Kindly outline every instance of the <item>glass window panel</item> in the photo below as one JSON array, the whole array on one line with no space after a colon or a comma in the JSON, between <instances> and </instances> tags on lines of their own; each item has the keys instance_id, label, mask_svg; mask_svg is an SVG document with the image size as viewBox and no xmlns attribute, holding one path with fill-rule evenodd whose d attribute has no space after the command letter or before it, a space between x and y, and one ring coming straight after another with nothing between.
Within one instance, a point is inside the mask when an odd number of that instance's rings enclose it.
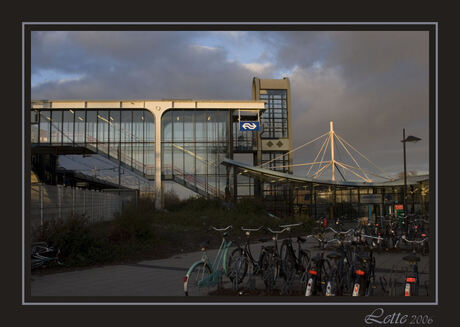
<instances>
[{"instance_id":1,"label":"glass window panel","mask_svg":"<svg viewBox=\"0 0 460 327\"><path fill-rule=\"evenodd\" d=\"M63 143L72 143L74 142L74 138L73 134L74 130L74 117L75 113L74 110L66 110L65 112L64 110L63 123Z\"/></svg>"},{"instance_id":2,"label":"glass window panel","mask_svg":"<svg viewBox=\"0 0 460 327\"><path fill-rule=\"evenodd\" d=\"M195 122L196 136L195 140L198 142L203 142L207 141L206 134L206 128L208 117L206 111L195 111Z\"/></svg>"},{"instance_id":3,"label":"glass window panel","mask_svg":"<svg viewBox=\"0 0 460 327\"><path fill-rule=\"evenodd\" d=\"M75 110L75 138L75 143L84 143L85 141L85 111L81 110Z\"/></svg>"},{"instance_id":4,"label":"glass window panel","mask_svg":"<svg viewBox=\"0 0 460 327\"><path fill-rule=\"evenodd\" d=\"M119 147L120 143L111 143L109 149L109 155L113 158L118 160L119 159L119 155L118 150L119 152ZM120 154L120 161L121 159L121 152Z\"/></svg>"},{"instance_id":5,"label":"glass window panel","mask_svg":"<svg viewBox=\"0 0 460 327\"><path fill-rule=\"evenodd\" d=\"M145 138L144 138L146 142L154 142L155 140L155 125L154 116L151 112L147 111L144 111L145 127Z\"/></svg>"},{"instance_id":6,"label":"glass window panel","mask_svg":"<svg viewBox=\"0 0 460 327\"><path fill-rule=\"evenodd\" d=\"M173 134L173 141L178 142L182 142L184 137L183 132L183 111L181 110L176 110L172 111Z\"/></svg>"},{"instance_id":7,"label":"glass window panel","mask_svg":"<svg viewBox=\"0 0 460 327\"><path fill-rule=\"evenodd\" d=\"M194 122L194 110L185 110L183 111L184 129L184 141L186 142L190 142L195 140L194 137L194 131L195 127Z\"/></svg>"},{"instance_id":8,"label":"glass window panel","mask_svg":"<svg viewBox=\"0 0 460 327\"><path fill-rule=\"evenodd\" d=\"M207 130L207 141L210 142L214 142L218 141L218 127L216 115L215 111L208 111Z\"/></svg>"},{"instance_id":9,"label":"glass window panel","mask_svg":"<svg viewBox=\"0 0 460 327\"><path fill-rule=\"evenodd\" d=\"M98 142L108 142L109 140L109 112L106 110L100 110L99 109L97 119L98 117L98 127L97 125L98 131Z\"/></svg>"},{"instance_id":10,"label":"glass window panel","mask_svg":"<svg viewBox=\"0 0 460 327\"><path fill-rule=\"evenodd\" d=\"M31 124L31 143L38 143L39 136L39 128L38 124Z\"/></svg>"},{"instance_id":11,"label":"glass window panel","mask_svg":"<svg viewBox=\"0 0 460 327\"><path fill-rule=\"evenodd\" d=\"M127 165L130 166L132 166L132 153L133 149L132 147L132 143L121 143L121 161Z\"/></svg>"},{"instance_id":12,"label":"glass window panel","mask_svg":"<svg viewBox=\"0 0 460 327\"><path fill-rule=\"evenodd\" d=\"M174 174L177 175L182 176L184 171L184 161L183 157L184 155L183 148L183 144L181 143L173 143L173 149L172 147L173 153L173 164Z\"/></svg>"},{"instance_id":13,"label":"glass window panel","mask_svg":"<svg viewBox=\"0 0 460 327\"><path fill-rule=\"evenodd\" d=\"M120 142L120 110L112 110L110 111L109 122L109 126L110 130L109 132L110 138L110 142L112 143L116 142Z\"/></svg>"},{"instance_id":14,"label":"glass window panel","mask_svg":"<svg viewBox=\"0 0 460 327\"><path fill-rule=\"evenodd\" d=\"M145 170L144 172L146 176L151 177L155 175L155 144L153 143L148 143L144 144L144 154Z\"/></svg>"},{"instance_id":15,"label":"glass window panel","mask_svg":"<svg viewBox=\"0 0 460 327\"><path fill-rule=\"evenodd\" d=\"M54 144L61 144L62 142L62 118L63 112L60 110L53 110L51 113L51 142Z\"/></svg>"},{"instance_id":16,"label":"glass window panel","mask_svg":"<svg viewBox=\"0 0 460 327\"><path fill-rule=\"evenodd\" d=\"M136 110L134 111L133 112L133 128L134 142L143 142L144 138L144 119L143 114L144 116L144 111L142 110Z\"/></svg>"},{"instance_id":17,"label":"glass window panel","mask_svg":"<svg viewBox=\"0 0 460 327\"><path fill-rule=\"evenodd\" d=\"M39 114L38 110L31 110L31 143L38 143L39 139L39 123L38 125L39 119Z\"/></svg>"},{"instance_id":18,"label":"glass window panel","mask_svg":"<svg viewBox=\"0 0 460 327\"><path fill-rule=\"evenodd\" d=\"M163 174L166 175L171 175L172 173L172 144L170 143L163 143L162 146L162 166Z\"/></svg>"},{"instance_id":19,"label":"glass window panel","mask_svg":"<svg viewBox=\"0 0 460 327\"><path fill-rule=\"evenodd\" d=\"M132 163L133 168L141 172L143 172L143 144L141 143L133 143L133 165Z\"/></svg>"},{"instance_id":20,"label":"glass window panel","mask_svg":"<svg viewBox=\"0 0 460 327\"><path fill-rule=\"evenodd\" d=\"M184 155L184 170L186 174L194 174L195 172L195 158L199 161L203 161L204 158L198 157L200 158L196 158L195 147L195 146L196 145L188 143L190 144L184 144L184 150L185 148Z\"/></svg>"},{"instance_id":21,"label":"glass window panel","mask_svg":"<svg viewBox=\"0 0 460 327\"><path fill-rule=\"evenodd\" d=\"M162 115L162 140L165 141L172 141L172 110L169 110Z\"/></svg>"},{"instance_id":22,"label":"glass window panel","mask_svg":"<svg viewBox=\"0 0 460 327\"><path fill-rule=\"evenodd\" d=\"M86 114L87 115L86 128L86 142L89 143L96 143L97 141L97 111L95 110L88 110Z\"/></svg>"},{"instance_id":23,"label":"glass window panel","mask_svg":"<svg viewBox=\"0 0 460 327\"><path fill-rule=\"evenodd\" d=\"M196 152L197 158L200 158L200 160L196 160L196 173L199 174L207 174L207 167L208 165L206 148L206 144L201 143L197 143L196 146Z\"/></svg>"},{"instance_id":24,"label":"glass window panel","mask_svg":"<svg viewBox=\"0 0 460 327\"><path fill-rule=\"evenodd\" d=\"M122 110L121 113L121 142L132 142L133 137L132 130L132 111L128 110Z\"/></svg>"}]
</instances>

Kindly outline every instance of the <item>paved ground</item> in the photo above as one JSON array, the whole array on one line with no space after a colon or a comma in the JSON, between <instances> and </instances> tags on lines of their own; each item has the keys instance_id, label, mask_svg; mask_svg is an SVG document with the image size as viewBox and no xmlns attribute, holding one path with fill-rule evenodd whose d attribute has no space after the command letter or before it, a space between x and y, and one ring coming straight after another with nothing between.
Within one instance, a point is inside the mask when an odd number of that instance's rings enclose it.
<instances>
[{"instance_id":1,"label":"paved ground","mask_svg":"<svg viewBox=\"0 0 460 327\"><path fill-rule=\"evenodd\" d=\"M167 259L143 261L135 264L115 265L89 269L45 275L32 275L31 296L184 296L183 287L183 278L189 266L202 257L200 252L184 254L176 255ZM407 266L401 258L408 252L396 253L383 253L375 253L377 267L376 276L385 276L389 280L391 269L398 271L391 276L400 280L404 279L403 270ZM420 277L422 285L428 280L428 256L422 256L419 265ZM316 250L314 241L306 246L315 254ZM207 253L212 259L215 255L217 250L211 250ZM228 281L223 284L224 288L232 288ZM254 245L254 252L258 252L260 245ZM259 281L255 287L259 288L264 285ZM378 295L384 295L379 286Z\"/></svg>"}]
</instances>

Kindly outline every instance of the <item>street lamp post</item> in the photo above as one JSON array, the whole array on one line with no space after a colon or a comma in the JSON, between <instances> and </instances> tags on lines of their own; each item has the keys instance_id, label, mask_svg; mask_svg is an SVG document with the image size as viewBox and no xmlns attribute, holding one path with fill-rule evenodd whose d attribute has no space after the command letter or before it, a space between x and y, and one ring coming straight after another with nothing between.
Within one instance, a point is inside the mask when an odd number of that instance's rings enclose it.
<instances>
[{"instance_id":1,"label":"street lamp post","mask_svg":"<svg viewBox=\"0 0 460 327\"><path fill-rule=\"evenodd\" d=\"M403 201L403 210L405 217L407 213L406 204L407 206L407 180L406 161L406 143L409 142L415 142L413 143L420 141L421 139L417 137L411 135L406 138L405 135L405 130L403 127L403 140L401 141L403 144L404 167L404 180ZM406 227L407 229L407 225L406 223Z\"/></svg>"}]
</instances>

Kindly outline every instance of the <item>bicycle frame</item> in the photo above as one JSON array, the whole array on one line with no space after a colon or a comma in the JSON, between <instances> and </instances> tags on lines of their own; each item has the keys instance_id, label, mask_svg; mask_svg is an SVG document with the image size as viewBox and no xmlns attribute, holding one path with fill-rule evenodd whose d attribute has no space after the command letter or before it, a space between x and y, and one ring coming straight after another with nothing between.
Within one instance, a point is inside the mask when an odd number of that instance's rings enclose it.
<instances>
[{"instance_id":1,"label":"bicycle frame","mask_svg":"<svg viewBox=\"0 0 460 327\"><path fill-rule=\"evenodd\" d=\"M198 287L206 287L213 286L217 284L221 278L223 274L227 274L227 256L228 250L232 243L231 241L227 241L223 238L217 254L212 265L209 265L209 259L205 251L205 253L200 261L203 262L210 267L211 273L209 277L202 280L198 282Z\"/></svg>"}]
</instances>

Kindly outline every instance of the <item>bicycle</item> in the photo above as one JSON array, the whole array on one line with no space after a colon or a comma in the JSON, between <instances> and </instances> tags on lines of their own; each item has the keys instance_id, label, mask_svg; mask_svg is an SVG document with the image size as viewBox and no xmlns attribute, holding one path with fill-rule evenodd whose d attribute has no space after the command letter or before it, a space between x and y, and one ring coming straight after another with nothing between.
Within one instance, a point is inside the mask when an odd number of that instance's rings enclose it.
<instances>
[{"instance_id":1,"label":"bicycle","mask_svg":"<svg viewBox=\"0 0 460 327\"><path fill-rule=\"evenodd\" d=\"M46 242L38 242L32 243L31 252L31 268L32 270L43 266L55 263L59 265L63 265L61 261L59 260L60 250L48 245Z\"/></svg>"},{"instance_id":2,"label":"bicycle","mask_svg":"<svg viewBox=\"0 0 460 327\"><path fill-rule=\"evenodd\" d=\"M222 233L222 241L212 265L210 262L206 251L206 247L202 245L201 250L203 253L201 259L190 266L184 278L184 291L186 296L207 295L209 288L213 287L221 283L222 277L229 274L227 262L227 254L232 242L226 239L228 232L232 229L232 225L219 229L218 228L211 226L212 230Z\"/></svg>"},{"instance_id":3,"label":"bicycle","mask_svg":"<svg viewBox=\"0 0 460 327\"><path fill-rule=\"evenodd\" d=\"M288 230L289 229L285 228L280 231L275 231L266 226L266 230L273 234L272 238L273 242L273 245L264 247L265 251L261 257L261 262L260 267L262 275L262 278L266 287L267 292L271 293L273 290L280 271L281 258L279 253L278 244L278 235Z\"/></svg>"},{"instance_id":4,"label":"bicycle","mask_svg":"<svg viewBox=\"0 0 460 327\"><path fill-rule=\"evenodd\" d=\"M237 248L233 250L229 258L229 267L232 267L231 271L234 273L233 280L233 287L235 291L244 280L249 269L249 282L250 288L255 288L253 277L260 274L261 272L262 259L264 255L267 255L265 247L263 245L262 247L257 260L254 257L251 250L250 241L250 236L252 232L257 232L263 229L262 225L261 227L253 229L241 227L241 229L244 233L246 238L243 246L238 244ZM269 239L259 239L260 242L265 242Z\"/></svg>"},{"instance_id":5,"label":"bicycle","mask_svg":"<svg viewBox=\"0 0 460 327\"><path fill-rule=\"evenodd\" d=\"M297 244L297 254L294 248L291 235L292 227L297 227L303 225L303 223L299 223L295 224L283 225L278 226L285 229L289 232L289 237L283 241L280 250L281 265L280 268L281 274L285 281L285 288L288 293L297 276L301 283L303 284L305 276L305 271L310 261L310 251L302 248L301 244L306 242L305 238L297 236L296 240Z\"/></svg>"},{"instance_id":6,"label":"bicycle","mask_svg":"<svg viewBox=\"0 0 460 327\"><path fill-rule=\"evenodd\" d=\"M321 250L316 256L311 258L310 262L306 270L306 281L305 296L323 295L326 291L325 286L329 278L328 272L331 271L331 265L328 259L324 258L325 249L328 243L336 240L327 241L323 237L315 235L309 235L305 238L313 237L319 242Z\"/></svg>"},{"instance_id":7,"label":"bicycle","mask_svg":"<svg viewBox=\"0 0 460 327\"><path fill-rule=\"evenodd\" d=\"M376 237L374 236L363 234L359 234L359 241L363 242L362 238L364 238L364 243L369 250L369 253L358 253L357 248L354 254L353 263L351 268L353 284L353 289L352 296L369 296L373 295L373 290L376 288L375 283L375 265L376 267L375 258L373 255L373 248L376 246L373 240L377 239L379 244L383 238L379 236ZM371 240L371 243L365 241L366 238Z\"/></svg>"},{"instance_id":8,"label":"bicycle","mask_svg":"<svg viewBox=\"0 0 460 327\"><path fill-rule=\"evenodd\" d=\"M415 247L419 245L423 245L423 243L427 241L427 237L420 241L413 241L409 240L404 236L401 238L406 242L411 244L413 249L411 254L403 257L403 260L407 262L409 266L406 272L405 277L405 281L404 296L418 296L419 292L419 286L420 284L419 279L418 262L420 261L420 257L417 256Z\"/></svg>"},{"instance_id":9,"label":"bicycle","mask_svg":"<svg viewBox=\"0 0 460 327\"><path fill-rule=\"evenodd\" d=\"M349 247L345 247L345 243L351 243L351 240L345 240L344 238L350 235L355 230L351 229L344 232L335 231L333 228L329 228L334 234L334 239L330 240L329 242L337 241L339 245L335 250L326 256L332 261L331 270L328 274L329 279L327 280L325 296L330 296L343 295L350 291L349 289L350 279L350 265L352 261L352 255Z\"/></svg>"}]
</instances>

